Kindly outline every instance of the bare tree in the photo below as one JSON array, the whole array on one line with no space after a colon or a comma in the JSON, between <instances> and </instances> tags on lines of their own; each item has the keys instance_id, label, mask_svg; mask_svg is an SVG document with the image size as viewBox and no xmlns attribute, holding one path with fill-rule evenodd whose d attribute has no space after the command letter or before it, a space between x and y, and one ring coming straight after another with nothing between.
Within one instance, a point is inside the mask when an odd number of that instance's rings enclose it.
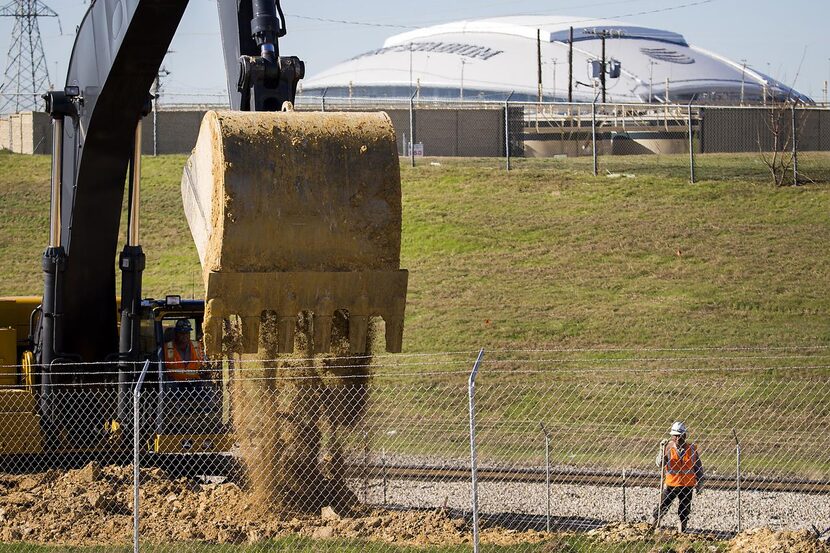
<instances>
[{"instance_id":1,"label":"bare tree","mask_svg":"<svg viewBox=\"0 0 830 553\"><path fill-rule=\"evenodd\" d=\"M807 113L803 110L798 115L796 109L801 100L793 97L794 87L800 73L806 54L806 46L791 86L789 86L786 98L782 101L777 99L774 90L767 86L764 87L765 104L769 106L763 119L771 140L769 150L766 149L759 130L757 141L760 159L768 167L775 186L783 186L787 184L798 185L797 156L797 141L806 120Z\"/></svg>"},{"instance_id":2,"label":"bare tree","mask_svg":"<svg viewBox=\"0 0 830 553\"><path fill-rule=\"evenodd\" d=\"M793 167L796 162L796 151L793 147L793 141L797 139L805 121L804 112L797 117L794 111L798 102L789 100L784 102L769 102L768 107L763 117L764 125L768 133L769 140L767 148L760 129L757 141L760 159L767 167L776 186L783 186L789 184L797 184Z\"/></svg>"}]
</instances>

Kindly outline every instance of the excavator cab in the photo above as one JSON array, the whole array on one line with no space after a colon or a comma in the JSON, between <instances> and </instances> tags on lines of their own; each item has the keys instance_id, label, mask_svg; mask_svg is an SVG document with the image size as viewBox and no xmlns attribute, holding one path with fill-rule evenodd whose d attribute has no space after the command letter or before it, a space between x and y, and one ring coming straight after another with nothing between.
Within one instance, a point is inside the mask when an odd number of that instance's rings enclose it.
<instances>
[{"instance_id":1,"label":"excavator cab","mask_svg":"<svg viewBox=\"0 0 830 553\"><path fill-rule=\"evenodd\" d=\"M184 300L177 296L168 296L163 300L146 300L142 303L140 332L143 357L151 361L151 371L144 385L148 399L143 410L148 413L143 419L148 421L143 425L146 443L152 453L204 453L228 451L232 444L228 422L228 396L227 373L222 362L208 360L204 354L202 327L204 316L204 302L200 300Z\"/></svg>"}]
</instances>

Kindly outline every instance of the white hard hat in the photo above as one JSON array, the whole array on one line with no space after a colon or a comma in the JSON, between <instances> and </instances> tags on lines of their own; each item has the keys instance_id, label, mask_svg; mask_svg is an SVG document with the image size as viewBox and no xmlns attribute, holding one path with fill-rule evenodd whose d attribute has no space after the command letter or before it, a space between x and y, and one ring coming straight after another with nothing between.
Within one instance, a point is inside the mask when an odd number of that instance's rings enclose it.
<instances>
[{"instance_id":1,"label":"white hard hat","mask_svg":"<svg viewBox=\"0 0 830 553\"><path fill-rule=\"evenodd\" d=\"M673 423L673 424L670 430L670 435L675 436L679 436L684 435L688 432L686 426L682 421L677 421Z\"/></svg>"}]
</instances>

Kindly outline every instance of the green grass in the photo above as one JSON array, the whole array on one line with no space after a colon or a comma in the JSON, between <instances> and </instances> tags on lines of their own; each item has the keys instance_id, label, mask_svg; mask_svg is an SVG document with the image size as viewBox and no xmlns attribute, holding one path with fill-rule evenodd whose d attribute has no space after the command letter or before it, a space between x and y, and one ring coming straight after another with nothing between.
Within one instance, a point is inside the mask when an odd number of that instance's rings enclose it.
<instances>
[{"instance_id":1,"label":"green grass","mask_svg":"<svg viewBox=\"0 0 830 553\"><path fill-rule=\"evenodd\" d=\"M401 264L411 271L405 337L405 351L443 351L478 347L509 348L564 346L710 346L771 344L830 343L830 300L822 283L830 282L830 255L821 238L830 234L830 187L824 184L779 188L770 186L754 155L716 156L701 159L701 183L688 185L684 156L643 156L602 158L603 168L636 174L634 178L612 179L587 175L590 159L521 160L510 175L498 167L499 160L440 160L441 166L403 167L404 221ZM2 155L0 163L0 295L40 294L40 256L47 239L49 159L41 156ZM200 296L198 259L180 208L179 183L184 156L163 156L144 160L143 243L148 259L144 287L147 295L159 297L169 293ZM830 181L830 155L802 156L802 166L812 167L815 180Z\"/></svg>"},{"instance_id":2,"label":"green grass","mask_svg":"<svg viewBox=\"0 0 830 553\"><path fill-rule=\"evenodd\" d=\"M600 171L635 175L631 178L591 177L591 158L518 160L509 174L499 159L426 159L413 169L402 163L403 195L402 266L410 270L404 349L407 353L536 348L704 348L708 347L830 345L830 252L825 241L830 231L830 154L803 154L800 165L814 183L796 187L774 187L755 154L698 156L698 184L689 184L685 155L601 157ZM561 434L555 461L606 464L627 462L614 451L603 453L567 434L569 429L605 426L639 463L653 447L655 427L694 399L696 408L686 420L706 434L708 458L729 469L731 424L753 437L745 461L752 468L825 476L830 466L809 453L809 439L797 453L788 435L830 418L826 403L827 370L802 374L713 372L696 374L693 382L666 374L644 374L570 373L545 377L502 376L488 399L486 370L480 383L482 426L510 423L517 433L513 438L498 435L481 449L493 459L538 458L541 452L527 449L543 419ZM0 154L0 296L41 293L40 257L47 238L49 158ZM147 258L144 287L147 296L200 295L199 261L182 213L179 186L185 156L163 156L144 160L143 243ZM398 435L396 452L464 454L466 397L456 378L450 395L447 387L380 385L374 398L378 424L410 425L416 431L432 420L439 429L427 440L423 434ZM569 366L600 365L632 353L588 352ZM798 364L827 365L826 352ZM758 360L743 363L761 367L782 362ZM637 362L638 367L657 368L665 362ZM680 368L701 366L692 360ZM713 366L729 368L729 360Z\"/></svg>"},{"instance_id":3,"label":"green grass","mask_svg":"<svg viewBox=\"0 0 830 553\"><path fill-rule=\"evenodd\" d=\"M403 546L374 541L333 539L320 541L307 538L289 537L282 539L246 545L206 544L186 543L165 545L141 544L141 550L156 553L217 553L221 552L236 553L251 553L261 551L303 553L317 553L321 551L335 551L343 553L381 551L387 553L467 553L472 550L472 545L436 546ZM634 553L655 551L655 546L660 547L657 551L673 551L678 542L649 540L633 543L610 544L594 541L584 536L558 536L551 541L532 544L520 544L509 546L483 545L484 550L495 553L553 553L557 551L572 553ZM0 544L0 553L50 553L58 551L66 553L129 553L133 546L104 546L82 547L49 546L24 543L16 544ZM683 541L684 551L721 551L726 548L723 543L709 541L692 543Z\"/></svg>"},{"instance_id":4,"label":"green grass","mask_svg":"<svg viewBox=\"0 0 830 553\"><path fill-rule=\"evenodd\" d=\"M404 167L404 207L403 263L412 272L406 347L414 351L469 348L481 345L500 348L563 346L708 346L759 344L828 343L830 301L820 284L830 279L830 257L816 238L829 230L830 186L815 185L792 188L772 188L760 176L706 181L689 186L684 164L658 158L658 164L630 179L593 178L585 175L585 160L525 160L509 175L491 163L441 160L442 166ZM626 172L655 159L614 158L608 162ZM725 156L711 160L727 174L737 173L737 162Z\"/></svg>"}]
</instances>

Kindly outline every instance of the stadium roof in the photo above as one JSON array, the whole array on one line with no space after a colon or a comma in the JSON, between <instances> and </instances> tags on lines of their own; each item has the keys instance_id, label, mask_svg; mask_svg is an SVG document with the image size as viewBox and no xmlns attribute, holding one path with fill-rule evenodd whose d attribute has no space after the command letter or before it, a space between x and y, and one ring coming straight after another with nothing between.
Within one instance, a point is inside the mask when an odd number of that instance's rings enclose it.
<instances>
[{"instance_id":1,"label":"stadium roof","mask_svg":"<svg viewBox=\"0 0 830 553\"><path fill-rule=\"evenodd\" d=\"M698 101L703 102L762 102L766 93L779 99L790 97L810 103L810 99L762 73L688 43L680 33L616 21L552 16L513 16L455 22L418 29L389 37L381 48L364 53L305 80L303 94L339 96L407 98L415 92L421 97L502 100L513 91L515 99L534 100L538 98L537 31L541 40L542 86L545 100L566 100L568 92L568 58L570 27L574 29L573 96L575 101L592 101L598 93L598 79L593 78L592 63L602 58L600 33L606 35L606 60L621 62L620 78L607 79L607 96L609 102L678 102Z\"/></svg>"}]
</instances>

